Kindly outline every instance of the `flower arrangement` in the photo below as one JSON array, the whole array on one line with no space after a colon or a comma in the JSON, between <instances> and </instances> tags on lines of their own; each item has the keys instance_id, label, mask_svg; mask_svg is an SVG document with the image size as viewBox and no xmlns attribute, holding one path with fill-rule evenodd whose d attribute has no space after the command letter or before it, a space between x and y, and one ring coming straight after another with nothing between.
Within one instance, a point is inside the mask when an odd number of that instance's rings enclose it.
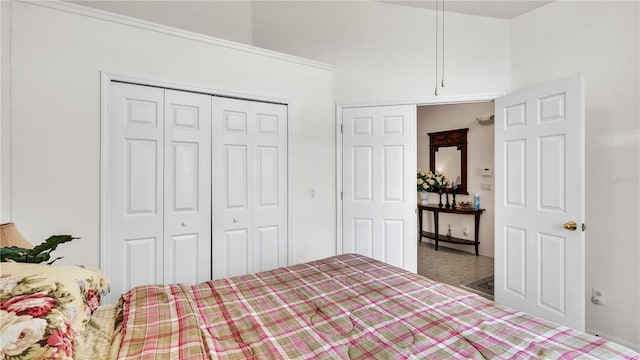
<instances>
[{"instance_id":1,"label":"flower arrangement","mask_svg":"<svg viewBox=\"0 0 640 360\"><path fill-rule=\"evenodd\" d=\"M417 192L437 192L443 190L449 186L450 182L444 173L440 171L437 171L434 173L430 171L424 172L418 169L417 176Z\"/></svg>"}]
</instances>

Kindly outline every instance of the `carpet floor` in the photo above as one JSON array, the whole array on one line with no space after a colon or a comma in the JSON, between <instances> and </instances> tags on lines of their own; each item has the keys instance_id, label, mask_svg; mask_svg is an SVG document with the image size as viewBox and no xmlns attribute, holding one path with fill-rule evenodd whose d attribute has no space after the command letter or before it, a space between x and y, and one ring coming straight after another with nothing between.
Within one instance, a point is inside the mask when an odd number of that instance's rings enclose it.
<instances>
[{"instance_id":1,"label":"carpet floor","mask_svg":"<svg viewBox=\"0 0 640 360\"><path fill-rule=\"evenodd\" d=\"M466 289L493 300L493 290L489 294L487 279L493 277L494 265L493 258L482 256L476 256L473 254L439 245L439 251L435 251L433 244L424 241L418 243L418 273L431 279ZM484 282L483 286L477 285ZM473 283L478 283L474 287Z\"/></svg>"}]
</instances>

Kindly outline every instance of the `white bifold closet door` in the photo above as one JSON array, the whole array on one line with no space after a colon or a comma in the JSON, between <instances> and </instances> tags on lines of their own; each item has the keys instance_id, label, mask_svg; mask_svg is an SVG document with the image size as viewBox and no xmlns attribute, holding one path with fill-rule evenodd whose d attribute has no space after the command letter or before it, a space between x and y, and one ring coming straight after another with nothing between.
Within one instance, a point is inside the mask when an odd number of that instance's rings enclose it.
<instances>
[{"instance_id":1,"label":"white bifold closet door","mask_svg":"<svg viewBox=\"0 0 640 360\"><path fill-rule=\"evenodd\" d=\"M108 301L116 301L120 294L137 285L161 283L180 283L191 284L211 279L211 96L144 86L112 82L107 152L107 204L102 204L106 215L106 240L103 267L111 281L111 295Z\"/></svg>"},{"instance_id":2,"label":"white bifold closet door","mask_svg":"<svg viewBox=\"0 0 640 360\"><path fill-rule=\"evenodd\" d=\"M287 264L287 106L283 105L215 97L213 101L213 243L213 279L245 274L276 268Z\"/></svg>"}]
</instances>

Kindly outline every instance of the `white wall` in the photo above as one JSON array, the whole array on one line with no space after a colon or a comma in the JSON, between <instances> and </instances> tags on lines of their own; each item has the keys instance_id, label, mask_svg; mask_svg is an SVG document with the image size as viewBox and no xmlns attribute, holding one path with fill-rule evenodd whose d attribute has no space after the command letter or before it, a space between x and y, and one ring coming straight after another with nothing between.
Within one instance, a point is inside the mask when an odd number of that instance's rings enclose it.
<instances>
[{"instance_id":1,"label":"white wall","mask_svg":"<svg viewBox=\"0 0 640 360\"><path fill-rule=\"evenodd\" d=\"M435 30L435 11L376 2L305 1L275 2L256 1L253 6L254 45L329 63L336 65L336 87L337 101L344 103L417 99L422 100L434 98L435 80L435 61L434 52ZM510 33L508 21L460 14L446 14L445 88L440 90L440 98L460 95L505 92L510 88Z\"/></svg>"},{"instance_id":2,"label":"white wall","mask_svg":"<svg viewBox=\"0 0 640 360\"><path fill-rule=\"evenodd\" d=\"M290 101L291 155L293 214L293 263L335 255L335 192L333 74L330 67L259 50L200 37L185 38L178 33L171 34L119 23L117 17L109 21L59 10L73 6L65 4L13 2L12 7L11 59L12 151L12 217L25 237L35 243L54 233L68 233L82 238L59 247L55 254L66 256L61 262L99 266L100 128L100 70L137 77L283 99ZM317 188L317 197L310 200L308 189Z\"/></svg>"},{"instance_id":3,"label":"white wall","mask_svg":"<svg viewBox=\"0 0 640 360\"><path fill-rule=\"evenodd\" d=\"M417 113L417 129L418 169L428 170L430 165L429 152L429 137L427 133L465 128L469 128L467 149L468 155L467 178L467 187L469 194L456 196L456 201L473 201L474 193L479 193L481 201L481 207L486 210L481 216L479 238L480 243L479 250L480 255L494 258L494 191L481 189L481 184L490 184L493 190L494 183L494 177L482 177L479 171L483 168L493 168L494 160L494 125L481 125L476 121L476 117L484 117L494 114L494 102L484 102L482 103L420 106ZM439 220L440 234L446 234L448 224L451 224L452 236L472 240L474 235L474 217L467 215L455 215L442 213ZM433 217L430 212L423 212L423 227L428 231L433 231ZM475 247L445 243L439 243L443 246L454 248L475 254ZM468 235L463 234L465 226L470 230Z\"/></svg>"},{"instance_id":4,"label":"white wall","mask_svg":"<svg viewBox=\"0 0 640 360\"><path fill-rule=\"evenodd\" d=\"M517 89L580 72L585 75L586 104L586 298L590 298L592 287L603 289L606 294L606 306L597 306L587 301L587 327L590 331L640 349L640 235L639 170L640 84L639 75L640 54L639 2L556 2L512 20L513 88Z\"/></svg>"},{"instance_id":5,"label":"white wall","mask_svg":"<svg viewBox=\"0 0 640 360\"><path fill-rule=\"evenodd\" d=\"M94 8L186 30L215 37L251 45L252 41L252 5L251 1L162 1L151 1L147 0L141 1L93 1L80 0L71 2L85 6L89 6Z\"/></svg>"},{"instance_id":6,"label":"white wall","mask_svg":"<svg viewBox=\"0 0 640 360\"><path fill-rule=\"evenodd\" d=\"M9 2L0 1L0 105L0 223L10 222L10 121L10 80L9 72L10 50L10 15Z\"/></svg>"}]
</instances>

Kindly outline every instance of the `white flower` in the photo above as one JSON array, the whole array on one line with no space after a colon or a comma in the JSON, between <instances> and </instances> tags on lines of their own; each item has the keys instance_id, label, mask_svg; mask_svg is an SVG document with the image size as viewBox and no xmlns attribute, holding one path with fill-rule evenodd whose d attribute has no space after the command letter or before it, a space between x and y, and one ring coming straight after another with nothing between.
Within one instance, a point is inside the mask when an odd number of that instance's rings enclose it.
<instances>
[{"instance_id":1,"label":"white flower","mask_svg":"<svg viewBox=\"0 0 640 360\"><path fill-rule=\"evenodd\" d=\"M421 185L425 182L420 178L418 178L417 180L417 184Z\"/></svg>"},{"instance_id":2,"label":"white flower","mask_svg":"<svg viewBox=\"0 0 640 360\"><path fill-rule=\"evenodd\" d=\"M20 279L21 278L15 275L2 275L0 278L0 290L9 291L11 291L17 284Z\"/></svg>"},{"instance_id":3,"label":"white flower","mask_svg":"<svg viewBox=\"0 0 640 360\"><path fill-rule=\"evenodd\" d=\"M34 318L28 315L24 315L18 316L12 313L0 310L0 355L3 359L6 356L14 356L19 355L32 345L43 338L47 324L46 319Z\"/></svg>"}]
</instances>

